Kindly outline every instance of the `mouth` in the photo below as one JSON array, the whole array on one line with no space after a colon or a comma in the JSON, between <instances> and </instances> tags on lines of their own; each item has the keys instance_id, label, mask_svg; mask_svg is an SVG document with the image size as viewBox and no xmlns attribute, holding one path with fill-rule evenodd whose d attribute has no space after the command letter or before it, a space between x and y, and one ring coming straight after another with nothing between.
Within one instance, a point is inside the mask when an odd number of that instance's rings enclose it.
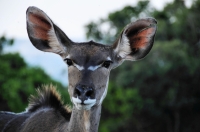
<instances>
[{"instance_id":1,"label":"mouth","mask_svg":"<svg viewBox=\"0 0 200 132\"><path fill-rule=\"evenodd\" d=\"M96 99L89 99L89 98L86 100L82 101L77 97L78 98L72 97L72 101L75 106L78 110L90 110L92 106L94 106L96 102Z\"/></svg>"}]
</instances>

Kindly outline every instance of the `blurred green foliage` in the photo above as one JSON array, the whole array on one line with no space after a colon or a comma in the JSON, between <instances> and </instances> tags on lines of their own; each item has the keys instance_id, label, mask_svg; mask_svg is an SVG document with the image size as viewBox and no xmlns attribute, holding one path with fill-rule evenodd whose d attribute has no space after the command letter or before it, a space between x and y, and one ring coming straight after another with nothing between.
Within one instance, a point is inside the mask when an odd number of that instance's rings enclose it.
<instances>
[{"instance_id":1,"label":"blurred green foliage","mask_svg":"<svg viewBox=\"0 0 200 132\"><path fill-rule=\"evenodd\" d=\"M112 131L117 132L170 132L199 132L200 128L198 122L200 122L200 81L200 24L199 22L200 18L200 0L192 1L193 2L191 7L186 7L184 1L176 0L175 1L166 5L163 10L157 10L150 6L149 1L139 1L136 6L127 6L120 10L110 13L107 18L103 18L96 22L91 22L86 25L86 35L88 39L93 39L105 43L112 43L114 42L125 25L138 18L147 17L154 17L158 23L158 29L155 39L155 43L150 53L145 59L135 62L125 62L120 66L112 71L111 73L108 93L103 103L102 114L99 130L101 132L108 132Z\"/></svg>"},{"instance_id":2,"label":"blurred green foliage","mask_svg":"<svg viewBox=\"0 0 200 132\"><path fill-rule=\"evenodd\" d=\"M96 22L91 22L86 25L86 34L87 38L93 39L99 42L106 43L114 42L125 25L138 18L151 16L157 19L158 23L158 29L155 39L155 43L150 53L145 59L135 62L125 62L119 67L115 69L111 72L108 94L103 103L102 112L102 116L99 129L100 132L161 132L199 132L200 128L199 124L200 120L200 44L200 0L193 1L192 7L186 7L184 1L175 0L175 1L166 5L163 10L157 10L150 6L148 1L139 1L136 6L126 6L121 10L110 13L107 18L103 18ZM27 100L30 94L34 94L36 88L42 85L51 83L57 85L59 90L66 102L70 102L67 91L60 83L55 81L48 76L41 68L28 66L20 55L16 53L3 54L3 46L13 44L13 39L7 39L1 36L0 41L0 109L17 112L24 110L28 102Z\"/></svg>"},{"instance_id":3,"label":"blurred green foliage","mask_svg":"<svg viewBox=\"0 0 200 132\"><path fill-rule=\"evenodd\" d=\"M9 45L13 43L13 39L7 39L3 36L0 40L0 48L1 46L0 55L0 110L18 112L24 111L27 106L28 102L28 98L30 95L35 93L35 88L39 88L41 85L45 84L49 84L51 83L57 86L59 91L61 92L65 100L63 101L68 102L70 102L69 97L67 92L67 88L64 88L64 87L61 83L54 80L49 77L44 71L44 70L38 67L32 67L28 66L22 57L17 53L8 53L4 54L3 52L3 48L5 45Z\"/></svg>"},{"instance_id":4,"label":"blurred green foliage","mask_svg":"<svg viewBox=\"0 0 200 132\"><path fill-rule=\"evenodd\" d=\"M1 36L0 39L0 53L1 55L4 47L4 46L8 45L12 45L14 43L14 39L6 39L6 37L5 36Z\"/></svg>"}]
</instances>

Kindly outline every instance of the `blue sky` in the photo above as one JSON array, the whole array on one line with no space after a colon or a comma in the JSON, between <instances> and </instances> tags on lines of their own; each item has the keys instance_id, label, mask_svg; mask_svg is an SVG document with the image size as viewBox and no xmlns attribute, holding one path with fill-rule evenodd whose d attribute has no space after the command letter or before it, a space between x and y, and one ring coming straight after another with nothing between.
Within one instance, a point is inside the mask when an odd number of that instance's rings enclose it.
<instances>
[{"instance_id":1,"label":"blue sky","mask_svg":"<svg viewBox=\"0 0 200 132\"><path fill-rule=\"evenodd\" d=\"M0 0L0 24L1 22L0 31L0 36L4 35L9 38L13 38L16 40L14 46L6 48L6 52L19 52L28 64L32 66L39 66L43 68L51 77L61 82L66 86L68 82L67 75L67 67L66 65L59 56L51 53L46 53L39 51L33 47L28 38L26 28L26 9L30 6L36 6L41 9L48 14L48 15L72 40L77 42L86 41L85 34L84 25L92 21L97 20L101 18L105 18L109 13L121 9L127 5L135 5L138 0L57 0L59 1L53 0ZM151 0L150 2L152 6L156 8L161 10L165 3L171 2L173 0Z\"/></svg>"}]
</instances>

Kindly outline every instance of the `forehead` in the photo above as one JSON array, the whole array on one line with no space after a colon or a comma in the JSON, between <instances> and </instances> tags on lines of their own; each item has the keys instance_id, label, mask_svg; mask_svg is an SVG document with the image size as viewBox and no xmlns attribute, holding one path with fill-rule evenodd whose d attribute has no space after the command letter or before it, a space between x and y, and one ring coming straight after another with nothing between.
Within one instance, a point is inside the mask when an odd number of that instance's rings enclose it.
<instances>
[{"instance_id":1,"label":"forehead","mask_svg":"<svg viewBox=\"0 0 200 132\"><path fill-rule=\"evenodd\" d=\"M96 43L95 43L91 41L92 42L84 43L74 44L71 48L69 52L70 56L71 60L72 59L78 63L85 63L89 62L94 63L98 63L98 61L105 61L109 56L111 59L111 47L109 46Z\"/></svg>"}]
</instances>

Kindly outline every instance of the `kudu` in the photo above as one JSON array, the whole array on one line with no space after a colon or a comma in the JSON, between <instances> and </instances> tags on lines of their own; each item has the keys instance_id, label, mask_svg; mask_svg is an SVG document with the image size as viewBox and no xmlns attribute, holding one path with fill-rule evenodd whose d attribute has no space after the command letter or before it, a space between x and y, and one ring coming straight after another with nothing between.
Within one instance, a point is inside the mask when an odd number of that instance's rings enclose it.
<instances>
[{"instance_id":1,"label":"kudu","mask_svg":"<svg viewBox=\"0 0 200 132\"><path fill-rule=\"evenodd\" d=\"M0 129L5 132L8 131L12 132L14 131L27 132L29 131L34 132L45 131L89 132L97 132L99 124L101 111L102 103L107 93L110 70L120 65L125 60L136 61L146 56L149 52L153 45L156 31L156 25L157 23L155 19L151 18L140 19L127 25L122 32L120 36L113 45L103 45L92 41L81 43L76 43L70 40L60 28L54 24L50 18L41 10L35 7L29 7L26 12L27 28L29 38L33 45L38 49L42 51L55 53L61 56L64 61L68 66L68 73L69 85L68 90L73 106L71 114L67 109L66 110L60 100L60 98L52 88L40 90L37 97L32 97L31 101L25 112L17 114L6 112L0 112Z\"/></svg>"}]
</instances>

